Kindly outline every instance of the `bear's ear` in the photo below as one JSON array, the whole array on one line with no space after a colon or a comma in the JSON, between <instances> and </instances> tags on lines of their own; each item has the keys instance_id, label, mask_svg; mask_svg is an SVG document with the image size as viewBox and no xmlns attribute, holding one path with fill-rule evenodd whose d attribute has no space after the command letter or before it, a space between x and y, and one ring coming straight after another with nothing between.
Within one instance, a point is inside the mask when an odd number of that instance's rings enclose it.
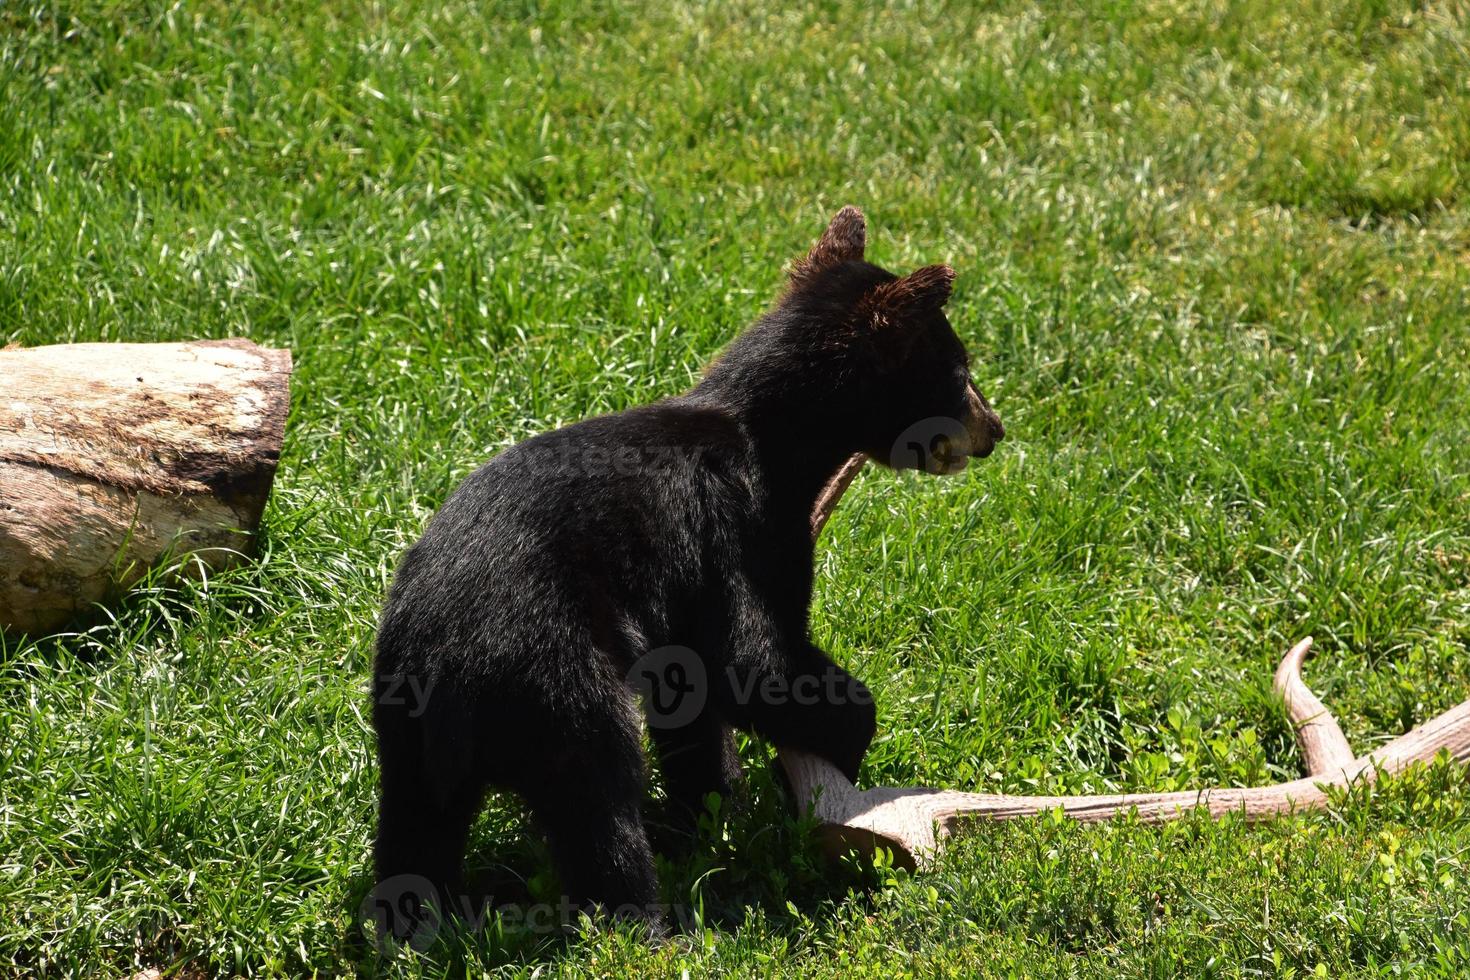
<instances>
[{"instance_id":1,"label":"bear's ear","mask_svg":"<svg viewBox=\"0 0 1470 980\"><path fill-rule=\"evenodd\" d=\"M842 208L832 219L822 236L806 256L794 263L790 275L793 284L799 284L821 270L845 261L863 259L865 249L865 223L863 214L858 208L849 205Z\"/></svg>"},{"instance_id":2,"label":"bear's ear","mask_svg":"<svg viewBox=\"0 0 1470 980\"><path fill-rule=\"evenodd\" d=\"M950 297L956 273L949 265L938 264L921 268L906 276L875 287L865 298L865 304L872 315L876 326L881 327L901 320L915 313L940 310Z\"/></svg>"}]
</instances>

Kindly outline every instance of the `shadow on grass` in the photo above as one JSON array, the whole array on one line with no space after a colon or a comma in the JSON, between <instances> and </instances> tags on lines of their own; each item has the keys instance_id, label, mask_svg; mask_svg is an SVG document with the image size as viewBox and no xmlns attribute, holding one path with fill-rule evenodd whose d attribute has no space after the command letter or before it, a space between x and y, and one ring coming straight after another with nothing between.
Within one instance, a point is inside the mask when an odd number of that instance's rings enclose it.
<instances>
[{"instance_id":1,"label":"shadow on grass","mask_svg":"<svg viewBox=\"0 0 1470 980\"><path fill-rule=\"evenodd\" d=\"M342 938L341 956L366 975L394 974L402 969L454 976L472 967L491 969L507 965L552 966L564 958L581 956L588 941L616 931L622 941L653 946L698 944L704 932L730 933L739 929L756 909L762 913L765 931L792 937L836 916L843 902L862 901L881 881L872 865L854 858L834 866L819 851L809 820L794 817L792 802L771 764L749 773L747 791L726 815L717 803L701 820L696 837L653 833L668 935L651 939L643 925L587 916L563 903L542 836L520 815L520 832L498 839L480 826L472 836L468 854L467 887L455 904L470 914L452 914L412 943L413 952L396 944L382 945L373 925L374 882L370 867L355 875L346 897L349 927Z\"/></svg>"},{"instance_id":2,"label":"shadow on grass","mask_svg":"<svg viewBox=\"0 0 1470 980\"><path fill-rule=\"evenodd\" d=\"M140 649L163 638L176 643L196 632L206 638L221 633L245 630L258 637L283 627L293 607L315 597L328 602L346 591L312 567L311 556L301 554L301 542L316 540L306 527L322 518L327 502L319 500L287 508L269 503L247 551L231 553L234 562L225 568L211 568L205 563L206 551L182 552L165 556L125 585L113 585L100 599L76 613L57 630L32 634L0 630L0 658L27 648L53 651L57 657L88 665L101 664L121 651Z\"/></svg>"}]
</instances>

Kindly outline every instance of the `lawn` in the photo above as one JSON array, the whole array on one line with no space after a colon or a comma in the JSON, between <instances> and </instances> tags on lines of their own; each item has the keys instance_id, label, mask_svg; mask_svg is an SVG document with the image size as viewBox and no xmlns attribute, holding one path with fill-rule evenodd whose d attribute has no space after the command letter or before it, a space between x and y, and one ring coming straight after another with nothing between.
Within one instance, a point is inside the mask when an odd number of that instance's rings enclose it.
<instances>
[{"instance_id":1,"label":"lawn","mask_svg":"<svg viewBox=\"0 0 1470 980\"><path fill-rule=\"evenodd\" d=\"M686 931L652 949L629 932L591 924L571 937L521 928L512 914L385 960L360 938L376 786L368 684L375 619L396 561L459 479L507 444L563 423L675 393L780 291L784 269L844 202L867 211L870 258L897 271L946 260L960 270L950 314L1010 435L994 456L951 481L868 468L833 519L819 549L815 636L877 692L880 728L861 781L1017 792L1083 792L1271 782L1303 772L1269 672L1296 637L1318 637L1306 674L1361 751L1470 696L1470 21L1460 3L1318 0L1056 4L816 4L804 12L764 3L12 1L0 10L0 345L240 336L293 350L297 364L287 442L256 561L206 582L140 587L84 633L0 641L0 974L118 976L150 966L175 974L586 975L1463 975L1470 971L1470 778L1446 762L1337 799L1329 812L1250 827L1237 820L1083 827L1052 817L975 829L926 874L824 862L783 803L764 743L744 742L750 800L710 825L696 856L661 869ZM479 874L521 878L528 900L556 894L541 842L503 798L486 810L471 849Z\"/></svg>"}]
</instances>

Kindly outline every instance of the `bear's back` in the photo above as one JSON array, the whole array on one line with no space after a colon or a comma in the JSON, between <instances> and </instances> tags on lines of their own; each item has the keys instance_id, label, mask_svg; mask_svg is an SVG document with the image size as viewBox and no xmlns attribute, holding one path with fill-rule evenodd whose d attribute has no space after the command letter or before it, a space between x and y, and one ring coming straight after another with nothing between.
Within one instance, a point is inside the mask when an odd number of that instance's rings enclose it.
<instances>
[{"instance_id":1,"label":"bear's back","mask_svg":"<svg viewBox=\"0 0 1470 980\"><path fill-rule=\"evenodd\" d=\"M383 621L384 632L409 633L444 650L588 643L618 647L629 629L642 638L668 640L689 628L680 618L703 588L707 545L757 508L753 457L747 436L730 414L676 398L575 423L510 447L476 470L454 491L400 565Z\"/></svg>"}]
</instances>

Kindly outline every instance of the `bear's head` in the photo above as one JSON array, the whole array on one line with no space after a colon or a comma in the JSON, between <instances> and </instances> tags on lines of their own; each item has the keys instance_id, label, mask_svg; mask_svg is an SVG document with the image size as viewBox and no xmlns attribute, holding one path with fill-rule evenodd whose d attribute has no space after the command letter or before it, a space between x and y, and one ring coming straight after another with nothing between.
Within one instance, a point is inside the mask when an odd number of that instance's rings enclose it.
<instances>
[{"instance_id":1,"label":"bear's head","mask_svg":"<svg viewBox=\"0 0 1470 980\"><path fill-rule=\"evenodd\" d=\"M890 467L948 474L964 469L970 457L987 457L1005 434L1001 421L970 376L968 354L944 313L956 273L946 265L930 265L901 277L865 261L865 221L859 209L849 206L838 212L810 252L791 266L789 287L774 309L738 339L710 369L704 385L765 414L767 421L789 428L788 439L865 454Z\"/></svg>"}]
</instances>

